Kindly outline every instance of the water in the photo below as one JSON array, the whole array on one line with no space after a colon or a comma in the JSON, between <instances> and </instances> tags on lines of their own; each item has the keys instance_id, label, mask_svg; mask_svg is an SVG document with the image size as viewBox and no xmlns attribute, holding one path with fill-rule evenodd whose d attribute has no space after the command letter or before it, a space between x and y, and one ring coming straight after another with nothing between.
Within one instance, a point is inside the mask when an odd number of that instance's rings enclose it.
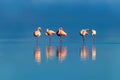
<instances>
[{"instance_id":1,"label":"water","mask_svg":"<svg viewBox=\"0 0 120 80\"><path fill-rule=\"evenodd\" d=\"M110 43L94 43L94 44L87 42L86 41L84 45L82 45L80 40L79 42L74 41L72 42L63 40L64 45L63 43L60 47L59 41L54 41L50 46L49 43L47 41L45 42L39 39L39 43L37 48L36 45L36 40L21 40L1 41L0 44L0 65L1 63L0 70L0 79L3 80L34 80L32 79L38 80L42 79L45 80L49 79L58 80L74 80L72 79L81 80L79 79L86 80L119 80L120 78L119 76L120 72L120 61L119 63L120 57L119 59L120 53L119 55L120 49L119 51L120 44Z\"/></svg>"},{"instance_id":2,"label":"water","mask_svg":"<svg viewBox=\"0 0 120 80\"><path fill-rule=\"evenodd\" d=\"M46 80L50 79L55 80L108 80L120 80L119 73L120 75L120 57L119 59L120 53L120 36L119 32L120 28L120 2L117 0L112 0L108 1L104 0L94 0L90 1L86 0L84 1L72 0L68 0L64 1L64 0L57 1L53 0L49 1L45 0L44 1L40 0L19 0L19 2L15 0L0 0L0 80ZM68 33L68 37L63 38L62 46L57 36L52 36L52 42L53 43L49 44L49 40L45 35L45 31L47 28L52 30L57 31L59 27L63 27L64 30ZM80 30L84 28L88 28L97 30L97 34L94 45L92 42L91 35L85 37L85 42L83 46L81 39L79 34ZM36 46L36 40L33 35L33 33L39 25L42 29L42 35L39 39L38 46Z\"/></svg>"}]
</instances>

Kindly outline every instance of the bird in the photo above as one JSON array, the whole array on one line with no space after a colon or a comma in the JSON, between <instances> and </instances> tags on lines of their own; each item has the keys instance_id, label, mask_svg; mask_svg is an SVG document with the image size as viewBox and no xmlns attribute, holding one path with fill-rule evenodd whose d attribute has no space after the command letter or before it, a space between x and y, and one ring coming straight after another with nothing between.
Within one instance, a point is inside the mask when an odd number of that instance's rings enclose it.
<instances>
[{"instance_id":1,"label":"bird","mask_svg":"<svg viewBox=\"0 0 120 80\"><path fill-rule=\"evenodd\" d=\"M86 28L88 29L83 29L80 31L80 35L81 35L83 39L83 44L84 42L84 36L88 35L88 32L86 32L90 29Z\"/></svg>"},{"instance_id":2,"label":"bird","mask_svg":"<svg viewBox=\"0 0 120 80\"><path fill-rule=\"evenodd\" d=\"M35 38L36 37L40 37L41 35L41 27L38 27L36 31L34 33Z\"/></svg>"},{"instance_id":3,"label":"bird","mask_svg":"<svg viewBox=\"0 0 120 80\"><path fill-rule=\"evenodd\" d=\"M36 45L38 48L38 37L42 36L41 35L41 27L38 27L36 31L34 32L34 36L37 38Z\"/></svg>"},{"instance_id":4,"label":"bird","mask_svg":"<svg viewBox=\"0 0 120 80\"><path fill-rule=\"evenodd\" d=\"M96 30L92 29L91 31L92 35L92 40L94 41L96 34Z\"/></svg>"},{"instance_id":5,"label":"bird","mask_svg":"<svg viewBox=\"0 0 120 80\"><path fill-rule=\"evenodd\" d=\"M46 29L46 35L49 36L56 34L56 32L52 30Z\"/></svg>"},{"instance_id":6,"label":"bird","mask_svg":"<svg viewBox=\"0 0 120 80\"><path fill-rule=\"evenodd\" d=\"M51 45L51 36L55 34L56 34L56 32L52 30L46 29L46 34L45 32L46 36L49 36L49 41Z\"/></svg>"},{"instance_id":7,"label":"bird","mask_svg":"<svg viewBox=\"0 0 120 80\"><path fill-rule=\"evenodd\" d=\"M67 36L68 34L64 31L62 27L60 27L57 32L57 36L59 36L60 38L60 43L62 43L62 38L61 37L63 36Z\"/></svg>"}]
</instances>

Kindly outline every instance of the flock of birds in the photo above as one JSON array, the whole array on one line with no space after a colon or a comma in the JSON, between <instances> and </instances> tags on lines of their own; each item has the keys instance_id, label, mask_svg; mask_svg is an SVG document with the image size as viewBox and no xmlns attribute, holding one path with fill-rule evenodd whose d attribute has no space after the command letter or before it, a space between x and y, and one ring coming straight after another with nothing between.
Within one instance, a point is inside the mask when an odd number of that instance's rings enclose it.
<instances>
[{"instance_id":1,"label":"flock of birds","mask_svg":"<svg viewBox=\"0 0 120 80\"><path fill-rule=\"evenodd\" d=\"M51 36L55 34L58 34L56 35L60 37L60 42L62 42L62 36L67 36L67 33L62 29L64 28L60 27L57 32L56 32L52 30L46 29L46 34L45 32L46 36L49 36L51 42ZM80 32L81 37L82 35L83 41L84 43L84 37L90 33L87 32L91 31L93 41L94 41L96 34L96 30L93 29L91 30L88 28L84 29L83 28ZM38 38L39 37L41 36L41 27L38 27L36 31L34 32L34 36Z\"/></svg>"},{"instance_id":2,"label":"flock of birds","mask_svg":"<svg viewBox=\"0 0 120 80\"><path fill-rule=\"evenodd\" d=\"M67 54L67 49L66 48L61 46L62 40L62 36L67 36L68 34L64 31L62 27L61 27L56 31L58 32L56 32L52 30L46 29L46 33L45 31L46 36L50 37L49 38L49 42L51 43L51 36L57 34L58 37L59 35L60 41L60 47L57 52L57 56L59 61L62 62L65 58ZM80 36L81 35L83 40L83 44L80 50L80 55L82 59L84 59L88 58L89 52L88 48L85 46L84 45L84 37L89 34L90 31L92 35L92 40L94 41L96 34L96 30L93 29L91 30L88 28L84 29L83 28L80 32ZM41 61L41 53L38 47L38 39L41 35L41 27L38 27L36 31L35 30L34 35L37 39L37 47L34 53L35 59L39 64ZM46 56L47 60L50 56L54 56L55 52L54 48L50 45L46 48ZM96 49L94 45L92 47L92 59L95 60L96 56Z\"/></svg>"}]
</instances>

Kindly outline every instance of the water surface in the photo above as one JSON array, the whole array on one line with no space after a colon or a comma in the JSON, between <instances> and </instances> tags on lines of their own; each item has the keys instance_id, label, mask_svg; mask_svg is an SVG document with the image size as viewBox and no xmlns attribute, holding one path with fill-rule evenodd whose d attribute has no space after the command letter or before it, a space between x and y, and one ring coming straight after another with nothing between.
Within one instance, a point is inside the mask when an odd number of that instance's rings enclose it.
<instances>
[{"instance_id":1,"label":"water surface","mask_svg":"<svg viewBox=\"0 0 120 80\"><path fill-rule=\"evenodd\" d=\"M120 49L119 51L120 44L108 43L94 43L94 44L87 42L86 41L84 45L81 44L81 42L72 42L72 46L69 41L63 41L64 44L60 45L59 42L53 42L50 46L48 43L44 42L40 42L40 39L39 41L38 48L36 45L36 40L18 40L14 41L1 41L0 44L0 65L1 63L0 70L0 75L1 75L0 79L5 80L33 80L33 79L37 80L41 79L48 80L46 79L61 80L67 80L67 79L71 80L75 79L80 80L78 79L87 80L118 80L120 79L119 75L120 71L120 62L119 64L120 57L119 59L120 53L119 55Z\"/></svg>"}]
</instances>

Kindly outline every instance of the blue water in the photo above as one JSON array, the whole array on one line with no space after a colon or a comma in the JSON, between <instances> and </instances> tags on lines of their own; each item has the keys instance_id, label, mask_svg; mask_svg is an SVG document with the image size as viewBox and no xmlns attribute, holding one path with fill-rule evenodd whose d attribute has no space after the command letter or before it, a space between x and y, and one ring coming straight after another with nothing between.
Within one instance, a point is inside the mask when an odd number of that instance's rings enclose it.
<instances>
[{"instance_id":1,"label":"blue water","mask_svg":"<svg viewBox=\"0 0 120 80\"><path fill-rule=\"evenodd\" d=\"M57 1L53 0L18 0L20 1L14 0L0 0L0 80L49 80L47 79L54 80L110 80L120 80L120 57L119 59L120 53L120 32L119 34L120 26L120 0L89 0L91 1L86 0L82 1L76 0L61 0ZM50 45L48 37L45 36L45 30L48 28L57 31L59 27L63 27L64 31L68 33L68 37L63 37L63 41L61 45L59 39L56 35L52 36L52 42ZM91 37L91 33L85 37L85 42L83 46L82 39L79 34L80 30L84 28L88 28L97 30L97 35L93 44ZM36 39L33 35L33 33L39 25L42 29L41 36L38 41L38 44L36 44Z\"/></svg>"},{"instance_id":2,"label":"blue water","mask_svg":"<svg viewBox=\"0 0 120 80\"><path fill-rule=\"evenodd\" d=\"M119 73L120 75L120 57L119 59L120 53L119 55L120 49L119 50L120 44L116 43L98 43L96 42L93 44L89 42L85 42L85 43L86 44L82 45L81 41L72 41L74 42L66 41L64 37L63 40L61 47L59 43L59 39L55 41L54 39L50 46L49 43L47 39L44 41L41 40L41 37L39 40L38 46L36 46L36 39L26 40L9 40L0 41L0 65L1 63L0 70L0 79L3 80L34 80L32 79L38 80L42 79L43 80L51 79L56 80L67 80L67 79L71 80L75 79L78 80L82 79L83 80L119 80L120 78ZM36 56L38 52L38 55L37 58L35 55L35 51L38 50L36 53Z\"/></svg>"}]
</instances>

